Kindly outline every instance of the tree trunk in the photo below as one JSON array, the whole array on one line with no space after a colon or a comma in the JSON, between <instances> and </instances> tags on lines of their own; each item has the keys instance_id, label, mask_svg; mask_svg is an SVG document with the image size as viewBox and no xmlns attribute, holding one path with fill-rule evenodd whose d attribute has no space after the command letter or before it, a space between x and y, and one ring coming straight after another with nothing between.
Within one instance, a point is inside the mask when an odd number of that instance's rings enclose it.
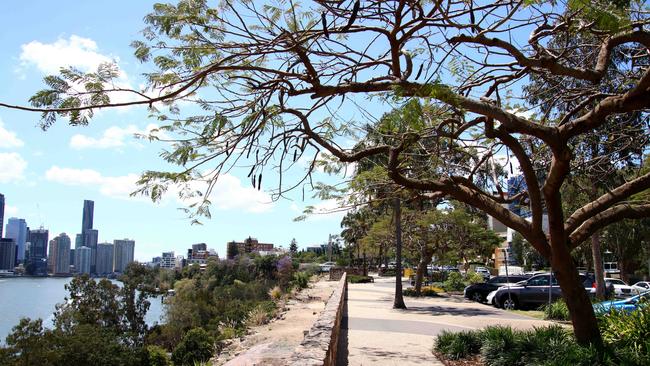
<instances>
[{"instance_id":1,"label":"tree trunk","mask_svg":"<svg viewBox=\"0 0 650 366\"><path fill-rule=\"evenodd\" d=\"M395 292L393 308L398 309L407 309L403 299L402 288L402 260L401 256L402 246L402 240L401 236L402 232L401 223L401 212L400 199L396 197L395 202L394 214L395 218L396 254L396 277Z\"/></svg>"},{"instance_id":2,"label":"tree trunk","mask_svg":"<svg viewBox=\"0 0 650 366\"><path fill-rule=\"evenodd\" d=\"M603 300L605 297L605 290L604 273L600 242L600 238L598 233L592 235L591 240L592 258L593 258L595 278L596 282L596 298Z\"/></svg>"},{"instance_id":3,"label":"tree trunk","mask_svg":"<svg viewBox=\"0 0 650 366\"><path fill-rule=\"evenodd\" d=\"M602 340L601 336L591 302L583 285L578 276L578 272L568 249L565 243L560 243L553 246L551 264L557 278L570 314L575 336L578 343L582 345L593 345L600 349L602 348Z\"/></svg>"},{"instance_id":4,"label":"tree trunk","mask_svg":"<svg viewBox=\"0 0 650 366\"><path fill-rule=\"evenodd\" d=\"M382 273L382 269L381 265L383 261L383 248L384 244L382 243L380 243L379 249L378 264L377 262L378 274L381 275Z\"/></svg>"},{"instance_id":5,"label":"tree trunk","mask_svg":"<svg viewBox=\"0 0 650 366\"><path fill-rule=\"evenodd\" d=\"M415 284L415 288L416 296L421 296L421 291L424 274L425 274L427 269L427 265L431 262L432 258L432 252L425 249L421 250L421 256L416 273Z\"/></svg>"}]
</instances>

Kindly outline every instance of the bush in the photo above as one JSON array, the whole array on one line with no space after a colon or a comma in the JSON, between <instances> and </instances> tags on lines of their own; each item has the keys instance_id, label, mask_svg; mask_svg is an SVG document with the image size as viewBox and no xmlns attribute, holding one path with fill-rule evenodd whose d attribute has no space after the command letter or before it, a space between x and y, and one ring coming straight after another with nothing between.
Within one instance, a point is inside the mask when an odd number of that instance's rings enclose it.
<instances>
[{"instance_id":1,"label":"bush","mask_svg":"<svg viewBox=\"0 0 650 366\"><path fill-rule=\"evenodd\" d=\"M171 361L168 356L167 351L160 347L154 345L146 346L147 358L147 366L171 366Z\"/></svg>"},{"instance_id":2,"label":"bush","mask_svg":"<svg viewBox=\"0 0 650 366\"><path fill-rule=\"evenodd\" d=\"M421 292L420 296L424 296L428 297L439 296L438 294L445 291L443 289L438 287L432 286L424 286L421 288ZM406 296L416 296L415 287L410 287L403 290L403 295Z\"/></svg>"},{"instance_id":3,"label":"bush","mask_svg":"<svg viewBox=\"0 0 650 366\"><path fill-rule=\"evenodd\" d=\"M456 272L451 272L448 276L443 285L445 290L449 292L454 291L461 291L465 288L465 284L462 279L462 275L460 273Z\"/></svg>"},{"instance_id":4,"label":"bush","mask_svg":"<svg viewBox=\"0 0 650 366\"><path fill-rule=\"evenodd\" d=\"M306 272L298 272L294 273L293 281L292 282L296 288L303 289L308 287L309 281L311 276Z\"/></svg>"},{"instance_id":5,"label":"bush","mask_svg":"<svg viewBox=\"0 0 650 366\"><path fill-rule=\"evenodd\" d=\"M269 296L273 299L277 300L281 298L282 294L282 291L280 287L278 286L276 286L269 290Z\"/></svg>"},{"instance_id":6,"label":"bush","mask_svg":"<svg viewBox=\"0 0 650 366\"><path fill-rule=\"evenodd\" d=\"M544 305L542 309L544 313L544 319L551 320L559 320L566 321L570 319L569 312L565 301L561 299L553 303Z\"/></svg>"},{"instance_id":7,"label":"bush","mask_svg":"<svg viewBox=\"0 0 650 366\"><path fill-rule=\"evenodd\" d=\"M615 311L599 316L599 324L604 343L609 344L623 364L631 364L646 365L650 364L650 306L641 306L638 310L630 312Z\"/></svg>"},{"instance_id":8,"label":"bush","mask_svg":"<svg viewBox=\"0 0 650 366\"><path fill-rule=\"evenodd\" d=\"M263 309L259 305L249 312L246 322L247 326L258 326L266 324L270 321L268 313Z\"/></svg>"},{"instance_id":9,"label":"bush","mask_svg":"<svg viewBox=\"0 0 650 366\"><path fill-rule=\"evenodd\" d=\"M479 353L481 346L480 332L474 331L451 332L444 329L441 334L437 338L434 345L434 351L442 354L449 359L456 360L477 354Z\"/></svg>"},{"instance_id":10,"label":"bush","mask_svg":"<svg viewBox=\"0 0 650 366\"><path fill-rule=\"evenodd\" d=\"M183 337L180 343L177 345L172 354L172 360L175 366L188 365L192 365L197 362L204 362L209 360L212 356L214 348L214 341L204 329L200 328L195 328L188 331Z\"/></svg>"},{"instance_id":11,"label":"bush","mask_svg":"<svg viewBox=\"0 0 650 366\"><path fill-rule=\"evenodd\" d=\"M350 283L368 283L373 282L373 277L369 276L357 275L348 275L346 280Z\"/></svg>"},{"instance_id":12,"label":"bush","mask_svg":"<svg viewBox=\"0 0 650 366\"><path fill-rule=\"evenodd\" d=\"M468 272L466 276L465 281L466 285L475 284L484 282L484 278L482 275L475 272Z\"/></svg>"}]
</instances>

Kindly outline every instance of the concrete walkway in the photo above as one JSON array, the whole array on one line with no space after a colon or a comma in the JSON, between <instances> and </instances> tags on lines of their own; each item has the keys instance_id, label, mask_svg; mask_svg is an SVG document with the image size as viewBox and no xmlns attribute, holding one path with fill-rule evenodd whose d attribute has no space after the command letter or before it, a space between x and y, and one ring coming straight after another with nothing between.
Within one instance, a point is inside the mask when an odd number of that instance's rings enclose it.
<instances>
[{"instance_id":1,"label":"concrete walkway","mask_svg":"<svg viewBox=\"0 0 650 366\"><path fill-rule=\"evenodd\" d=\"M347 327L348 349L348 365L358 366L399 365L443 365L431 354L435 336L445 329L455 331L483 328L488 325L509 325L516 329L521 329L550 324L547 322L510 313L490 306L467 301L456 297L444 298L420 298L404 297L408 310L398 310L392 309L394 293L394 278L375 278L375 283L365 284L350 284L348 291L348 308ZM404 287L409 285L404 281Z\"/></svg>"}]
</instances>

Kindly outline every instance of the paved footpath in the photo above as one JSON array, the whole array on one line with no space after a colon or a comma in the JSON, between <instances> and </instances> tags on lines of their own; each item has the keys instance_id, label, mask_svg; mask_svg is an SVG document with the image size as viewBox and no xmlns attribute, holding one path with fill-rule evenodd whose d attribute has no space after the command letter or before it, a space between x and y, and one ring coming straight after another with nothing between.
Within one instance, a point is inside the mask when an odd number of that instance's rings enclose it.
<instances>
[{"instance_id":1,"label":"paved footpath","mask_svg":"<svg viewBox=\"0 0 650 366\"><path fill-rule=\"evenodd\" d=\"M435 336L443 330L457 331L481 328L490 325L508 325L518 329L522 329L549 324L548 322L514 314L487 305L466 301L457 297L443 298L422 298L404 297L408 310L392 309L394 290L394 278L375 278L375 283L363 284L349 284L348 295L348 309L347 326L348 348L348 365L354 366L405 365L443 365L431 354Z\"/></svg>"}]
</instances>

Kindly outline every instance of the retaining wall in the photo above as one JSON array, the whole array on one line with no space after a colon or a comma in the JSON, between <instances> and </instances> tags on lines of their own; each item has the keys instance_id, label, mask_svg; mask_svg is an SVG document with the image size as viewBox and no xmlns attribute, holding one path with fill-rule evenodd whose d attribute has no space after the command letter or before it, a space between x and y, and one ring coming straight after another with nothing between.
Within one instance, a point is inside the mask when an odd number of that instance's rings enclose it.
<instances>
[{"instance_id":1,"label":"retaining wall","mask_svg":"<svg viewBox=\"0 0 650 366\"><path fill-rule=\"evenodd\" d=\"M347 274L343 273L335 290L329 299L324 310L308 332L300 345L295 350L288 364L294 366L332 366L337 365L337 353L348 352L342 348L347 347L347 340L342 339L344 330L341 329L341 323L347 312ZM339 354L339 359L347 359L347 355ZM343 362L338 361L339 365Z\"/></svg>"}]
</instances>

